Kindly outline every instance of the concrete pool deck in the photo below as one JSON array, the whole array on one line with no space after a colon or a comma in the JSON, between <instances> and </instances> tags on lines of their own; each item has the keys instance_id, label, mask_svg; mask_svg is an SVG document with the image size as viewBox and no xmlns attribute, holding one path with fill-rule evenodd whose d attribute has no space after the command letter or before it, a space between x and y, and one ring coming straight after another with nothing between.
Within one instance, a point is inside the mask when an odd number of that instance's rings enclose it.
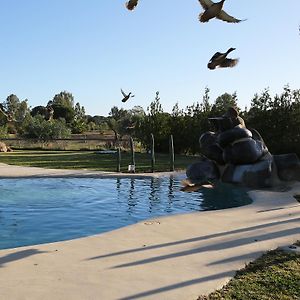
<instances>
[{"instance_id":1,"label":"concrete pool deck","mask_svg":"<svg viewBox=\"0 0 300 300\"><path fill-rule=\"evenodd\" d=\"M207 294L223 285L234 276L236 270L243 268L245 264L260 256L265 251L290 244L300 239L300 204L293 198L293 194L300 193L300 182L287 184L291 188L282 192L279 188L273 191L261 190L250 191L250 195L254 201L251 205L231 209L191 213L148 220L113 231L85 238L67 241L4 250L0 250L0 273L1 299L11 300L64 299L81 300L85 299L116 300L142 299L183 300L196 299L201 294ZM96 177L117 176L113 173L66 170L51 170L12 166L0 164L0 178L64 176L75 177Z\"/></svg>"}]
</instances>

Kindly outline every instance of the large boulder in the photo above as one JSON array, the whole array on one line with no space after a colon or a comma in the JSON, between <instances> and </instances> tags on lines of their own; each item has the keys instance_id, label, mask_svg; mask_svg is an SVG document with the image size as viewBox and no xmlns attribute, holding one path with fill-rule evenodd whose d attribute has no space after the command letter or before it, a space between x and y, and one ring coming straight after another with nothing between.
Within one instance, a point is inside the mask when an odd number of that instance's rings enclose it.
<instances>
[{"instance_id":1,"label":"large boulder","mask_svg":"<svg viewBox=\"0 0 300 300\"><path fill-rule=\"evenodd\" d=\"M240 184L247 187L252 188L262 188L271 187L277 178L276 173L276 168L274 168L273 160L271 155L267 154L263 159L257 162L250 164L245 164L239 165L229 164L226 166L222 175L222 181L227 183Z\"/></svg>"},{"instance_id":2,"label":"large boulder","mask_svg":"<svg viewBox=\"0 0 300 300\"><path fill-rule=\"evenodd\" d=\"M203 159L203 160L197 163L192 164L187 167L186 173L187 177L193 181L197 181L198 182L210 180L215 180L220 178L220 173L218 168L216 164L212 161L207 159Z\"/></svg>"},{"instance_id":3,"label":"large boulder","mask_svg":"<svg viewBox=\"0 0 300 300\"><path fill-rule=\"evenodd\" d=\"M225 148L223 152L223 158L225 162L237 165L242 164L249 164L257 162L261 158L268 153L268 149L265 147L263 142L254 139L250 138L245 138L237 141L230 145Z\"/></svg>"},{"instance_id":4,"label":"large boulder","mask_svg":"<svg viewBox=\"0 0 300 300\"><path fill-rule=\"evenodd\" d=\"M223 149L216 143L217 139L217 134L213 132L206 132L200 136L199 141L201 152L204 156L211 160L215 161L218 164L222 165L224 164L223 155Z\"/></svg>"},{"instance_id":5,"label":"large boulder","mask_svg":"<svg viewBox=\"0 0 300 300\"><path fill-rule=\"evenodd\" d=\"M223 148L224 148L232 143L237 140L239 140L245 138L251 138L252 136L252 132L245 128L236 127L231 129L220 133L217 138L217 141L219 145Z\"/></svg>"}]
</instances>

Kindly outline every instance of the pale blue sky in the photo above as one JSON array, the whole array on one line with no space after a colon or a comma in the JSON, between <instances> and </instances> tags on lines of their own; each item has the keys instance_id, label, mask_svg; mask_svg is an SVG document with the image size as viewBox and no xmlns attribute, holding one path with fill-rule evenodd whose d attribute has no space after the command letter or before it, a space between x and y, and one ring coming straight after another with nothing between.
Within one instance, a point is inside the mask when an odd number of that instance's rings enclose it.
<instances>
[{"instance_id":1,"label":"pale blue sky","mask_svg":"<svg viewBox=\"0 0 300 300\"><path fill-rule=\"evenodd\" d=\"M239 107L249 106L254 93L269 87L272 95L281 92L284 85L289 84L292 89L300 89L300 37L298 29L300 22L300 0L287 0L283 2L274 0L226 0L224 7L227 13L247 21L237 24L229 24L215 19L205 24L198 22L198 14L203 10L197 0L140 0L137 8L131 12L124 7L125 0L0 0L0 102L4 101L9 94L16 94L21 100L28 98L30 106L45 105L57 93L64 90L71 92L90 115L107 115L113 105L129 109L136 105L140 105L145 109L155 97L155 91L160 90L161 102L164 110L169 112L177 101L181 109L201 99L206 85L211 89L211 103L222 93L237 91ZM209 59L217 51L225 52L229 47L237 48L229 57L240 57L240 62L235 68L227 69L208 70L206 66ZM127 92L131 91L137 96L123 105L120 88Z\"/></svg>"}]
</instances>

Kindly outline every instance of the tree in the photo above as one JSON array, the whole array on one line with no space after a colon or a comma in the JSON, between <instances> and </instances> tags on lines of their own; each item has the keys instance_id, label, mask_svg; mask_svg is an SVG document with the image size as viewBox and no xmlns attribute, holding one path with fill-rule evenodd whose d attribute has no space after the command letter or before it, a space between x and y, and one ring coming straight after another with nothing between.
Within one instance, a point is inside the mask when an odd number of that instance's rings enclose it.
<instances>
[{"instance_id":1,"label":"tree","mask_svg":"<svg viewBox=\"0 0 300 300\"><path fill-rule=\"evenodd\" d=\"M54 111L53 116L54 119L58 119L61 118L65 119L66 123L69 124L72 122L75 115L74 102L74 98L72 94L68 92L64 91L57 94L55 95L52 100L48 102L47 106L51 106L52 107Z\"/></svg>"},{"instance_id":2,"label":"tree","mask_svg":"<svg viewBox=\"0 0 300 300\"><path fill-rule=\"evenodd\" d=\"M224 93L216 99L214 104L211 109L211 114L215 116L215 117L223 115L227 110L231 106L236 108L239 110L237 103L237 97L236 93L231 94L227 93Z\"/></svg>"},{"instance_id":3,"label":"tree","mask_svg":"<svg viewBox=\"0 0 300 300\"><path fill-rule=\"evenodd\" d=\"M73 109L74 107L74 98L72 94L66 91L62 91L54 96L52 101L49 101L47 105L58 105L71 108Z\"/></svg>"},{"instance_id":4,"label":"tree","mask_svg":"<svg viewBox=\"0 0 300 300\"><path fill-rule=\"evenodd\" d=\"M169 144L168 144L170 132L169 122L170 116L168 113L164 113L160 101L159 92L157 91L154 101L152 101L147 109L148 113L144 118L143 121L138 124L137 129L137 136L148 151L151 146L151 133L153 133L155 140L155 147L156 151L161 152L167 152L168 150Z\"/></svg>"},{"instance_id":5,"label":"tree","mask_svg":"<svg viewBox=\"0 0 300 300\"><path fill-rule=\"evenodd\" d=\"M46 121L43 116L39 114L31 118L30 122L25 126L23 136L29 138L36 138L45 142L53 139L60 138L65 138L70 136L71 132L71 130L66 126L66 122L63 120L56 120Z\"/></svg>"},{"instance_id":6,"label":"tree","mask_svg":"<svg viewBox=\"0 0 300 300\"><path fill-rule=\"evenodd\" d=\"M246 123L247 127L252 127L258 130L264 139L271 153L276 154L292 152L300 153L300 90L291 90L289 86L285 86L281 94L276 96L272 99L268 89L265 89L260 95L256 94L255 95L251 102L251 107L249 111L245 113Z\"/></svg>"},{"instance_id":7,"label":"tree","mask_svg":"<svg viewBox=\"0 0 300 300\"><path fill-rule=\"evenodd\" d=\"M87 119L85 114L85 110L83 106L80 106L80 103L77 102L74 109L74 118L71 125L72 127L72 133L82 133L87 130L88 126L87 125Z\"/></svg>"}]
</instances>

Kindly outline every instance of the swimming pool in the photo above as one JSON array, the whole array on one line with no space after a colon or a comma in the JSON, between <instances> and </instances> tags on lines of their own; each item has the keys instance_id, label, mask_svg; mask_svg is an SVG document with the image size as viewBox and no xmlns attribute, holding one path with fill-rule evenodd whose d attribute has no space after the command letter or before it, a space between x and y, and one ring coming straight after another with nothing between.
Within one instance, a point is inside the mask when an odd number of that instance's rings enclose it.
<instances>
[{"instance_id":1,"label":"swimming pool","mask_svg":"<svg viewBox=\"0 0 300 300\"><path fill-rule=\"evenodd\" d=\"M166 177L159 178L146 178L142 179L130 178L48 178L22 179L0 179L0 249L72 239L108 231L143 220L165 215L205 210L213 210L239 206L251 203L251 199L247 195L246 190L223 184L218 185L215 189L203 189L199 192L185 193L180 191L180 178Z\"/></svg>"}]
</instances>

